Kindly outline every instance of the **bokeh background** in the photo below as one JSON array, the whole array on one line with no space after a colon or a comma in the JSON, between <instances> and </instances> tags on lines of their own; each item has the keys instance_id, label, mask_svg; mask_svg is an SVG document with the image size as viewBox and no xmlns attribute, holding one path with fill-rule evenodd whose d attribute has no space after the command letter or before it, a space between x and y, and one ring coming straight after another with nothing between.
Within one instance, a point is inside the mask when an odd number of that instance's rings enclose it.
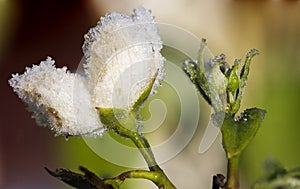
<instances>
[{"instance_id":1,"label":"bokeh background","mask_svg":"<svg viewBox=\"0 0 300 189\"><path fill-rule=\"evenodd\" d=\"M99 157L79 138L70 138L68 142L62 137L56 137L47 129L37 127L24 105L12 91L7 82L12 73L23 72L25 66L29 66L42 60L47 56L55 57L57 67L66 66L72 70L76 69L82 57L81 47L83 43L83 36L90 27L94 26L101 16L113 11L131 13L133 8L142 5L150 9L158 22L163 22L176 25L208 40L208 46L214 54L226 53L228 62L232 62L236 58L244 58L247 51L252 48L256 48L261 51L261 55L255 58L252 66L247 89L243 102L242 108L257 106L266 109L268 112L262 127L242 157L241 174L242 180L241 184L242 188L249 188L253 182L263 174L262 164L266 158L274 157L288 168L300 165L300 126L298 121L300 101L300 1L241 1L213 0L209 1L199 0L139 0L61 0L0 0L0 130L0 188L7 189L32 188L58 188L62 189L70 187L52 178L43 170L44 166L51 168L64 167L76 170L78 165L84 165L102 176L114 176L130 168L120 167L105 161ZM166 172L179 188L210 188L212 175L216 173L226 173L225 157L219 137L207 153L198 155L197 150L208 120L210 108L201 100L201 112L199 126L189 145L176 157L162 165ZM149 182L137 181L146 188L156 188ZM131 181L125 183L124 188L130 188L135 184ZM150 136L150 142L156 143L157 137ZM169 96L163 93L159 97ZM177 115L176 111L173 116Z\"/></svg>"}]
</instances>

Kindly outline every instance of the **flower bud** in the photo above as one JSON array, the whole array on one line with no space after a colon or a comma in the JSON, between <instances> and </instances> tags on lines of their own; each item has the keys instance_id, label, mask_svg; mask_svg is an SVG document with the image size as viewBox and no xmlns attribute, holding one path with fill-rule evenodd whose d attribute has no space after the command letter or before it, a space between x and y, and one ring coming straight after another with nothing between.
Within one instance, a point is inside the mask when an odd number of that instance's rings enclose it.
<instances>
[{"instance_id":1,"label":"flower bud","mask_svg":"<svg viewBox=\"0 0 300 189\"><path fill-rule=\"evenodd\" d=\"M220 96L224 96L226 93L227 86L228 82L226 77L224 73L221 71L220 66L224 61L225 63L225 58L226 58L224 54L222 54L220 55L215 57L210 59L210 60L205 71L207 75L207 79L210 87L210 92L212 100L213 101L217 101L215 100L220 99ZM224 111L226 101L225 103L224 100L226 99L222 99L221 98L222 102L215 102L215 109L216 107L218 111ZM214 107L214 103L212 101L213 105Z\"/></svg>"}]
</instances>

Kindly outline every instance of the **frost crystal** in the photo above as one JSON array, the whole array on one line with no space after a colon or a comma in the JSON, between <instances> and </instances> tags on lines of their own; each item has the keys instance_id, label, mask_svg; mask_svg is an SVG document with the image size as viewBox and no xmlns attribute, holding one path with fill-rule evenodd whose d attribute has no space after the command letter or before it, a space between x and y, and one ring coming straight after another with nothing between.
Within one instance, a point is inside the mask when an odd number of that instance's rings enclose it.
<instances>
[{"instance_id":1,"label":"frost crystal","mask_svg":"<svg viewBox=\"0 0 300 189\"><path fill-rule=\"evenodd\" d=\"M62 134L71 135L102 135L103 129L95 109L91 102L89 93L86 87L85 80L80 76L68 72L66 67L60 68L55 68L54 61L49 56L46 60L41 62L39 66L35 65L31 68L26 68L26 72L21 75L15 74L9 81L9 83L13 89L24 102L28 104L29 110L33 112L36 121L39 125L51 127L50 129L55 131L58 135Z\"/></svg>"},{"instance_id":2,"label":"frost crystal","mask_svg":"<svg viewBox=\"0 0 300 189\"><path fill-rule=\"evenodd\" d=\"M106 108L116 108L131 109L136 102L149 86L154 79L156 79L152 88L152 92L159 82L163 77L163 64L164 60L160 53L162 47L162 43L158 34L156 25L149 11L141 7L134 10L134 14L130 16L118 13L111 13L102 18L96 27L92 28L85 36L85 42L83 46L83 50L87 63L85 66L89 79L89 88L93 102L97 107Z\"/></svg>"},{"instance_id":3,"label":"frost crystal","mask_svg":"<svg viewBox=\"0 0 300 189\"><path fill-rule=\"evenodd\" d=\"M225 61L225 55L221 54L221 55L210 59L208 63L204 66L206 67L205 72L209 86L209 90L211 102L215 112L224 112L226 107L226 91L228 83L226 76L224 75L220 69L219 61L220 62Z\"/></svg>"},{"instance_id":4,"label":"frost crystal","mask_svg":"<svg viewBox=\"0 0 300 189\"><path fill-rule=\"evenodd\" d=\"M162 43L158 34L153 18L150 13L150 11L143 8L137 8L132 16L116 13L111 13L102 18L96 27L91 29L85 36L85 42L83 46L84 54L87 62L84 66L88 77L84 77L73 73L68 72L66 67L60 68L55 68L53 60L49 57L39 65L35 65L31 68L26 68L26 72L21 75L13 75L9 82L13 89L24 102L28 104L29 110L33 112L34 117L39 125L47 126L58 134L75 135L100 135L105 131L99 119L96 107L103 108L122 108L127 110L131 110L147 97L159 83L163 76L163 64L164 60L160 53L162 47Z\"/></svg>"}]
</instances>

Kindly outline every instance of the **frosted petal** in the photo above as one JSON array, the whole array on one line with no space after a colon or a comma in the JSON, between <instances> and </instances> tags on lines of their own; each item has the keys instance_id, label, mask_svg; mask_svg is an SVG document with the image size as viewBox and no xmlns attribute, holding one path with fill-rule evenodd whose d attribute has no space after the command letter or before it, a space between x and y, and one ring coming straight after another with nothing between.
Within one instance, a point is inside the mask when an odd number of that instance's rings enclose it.
<instances>
[{"instance_id":1,"label":"frosted petal","mask_svg":"<svg viewBox=\"0 0 300 189\"><path fill-rule=\"evenodd\" d=\"M39 125L46 126L55 131L58 135L62 134L71 135L101 135L103 131L102 126L98 118L96 111L91 102L89 93L86 87L85 80L83 77L68 72L66 67L60 68L55 68L54 61L49 57L44 61L43 61L38 65L33 65L32 68L27 68L23 75L15 74L9 81L9 83L13 89L24 102L28 104L29 110L33 112L33 116Z\"/></svg>"},{"instance_id":2,"label":"frosted petal","mask_svg":"<svg viewBox=\"0 0 300 189\"><path fill-rule=\"evenodd\" d=\"M102 18L96 27L92 28L85 36L85 42L83 46L83 50L87 63L85 66L89 79L89 88L93 101L97 107L108 108L121 108L130 109L147 87L153 78L157 76L153 89L158 85L163 76L163 64L164 60L160 53L162 47L162 43L158 33L157 28L149 10L141 7L134 10L134 14L130 16L118 13L111 13Z\"/></svg>"}]
</instances>

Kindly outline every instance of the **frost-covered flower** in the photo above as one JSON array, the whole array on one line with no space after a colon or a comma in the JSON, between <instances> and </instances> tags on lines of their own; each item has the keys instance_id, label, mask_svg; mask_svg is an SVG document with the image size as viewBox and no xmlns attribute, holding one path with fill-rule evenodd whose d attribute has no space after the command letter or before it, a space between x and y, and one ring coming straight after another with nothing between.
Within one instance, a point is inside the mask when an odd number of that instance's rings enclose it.
<instances>
[{"instance_id":1,"label":"frost-covered flower","mask_svg":"<svg viewBox=\"0 0 300 189\"><path fill-rule=\"evenodd\" d=\"M33 112L34 117L39 125L47 126L57 134L76 135L101 135L105 129L100 121L96 108L120 108L131 111L138 101L146 99L158 84L163 75L163 64L164 60L160 53L162 46L153 18L148 10L141 7L135 10L132 16L116 13L111 13L102 18L96 27L91 29L85 37L85 41L83 49L86 60L85 69L87 77L67 71L66 67L60 68L56 68L53 60L49 57L38 65L35 65L31 68L26 68L26 72L22 75L16 74L8 81L13 89L24 102L28 104L29 110Z\"/></svg>"},{"instance_id":2,"label":"frost-covered flower","mask_svg":"<svg viewBox=\"0 0 300 189\"><path fill-rule=\"evenodd\" d=\"M16 74L9 80L9 84L13 87L14 90L23 101L28 104L29 110L33 112L33 115L39 125L48 126L58 134L77 135L83 135L91 133L97 134L101 134L102 130L103 130L96 111L91 102L89 93L86 87L85 80L84 78L73 73L68 72L66 67L60 68L55 68L54 61L49 56L46 60L41 62L39 66L35 65L31 68L26 68L26 72L22 75Z\"/></svg>"},{"instance_id":3,"label":"frost-covered flower","mask_svg":"<svg viewBox=\"0 0 300 189\"><path fill-rule=\"evenodd\" d=\"M115 108L131 109L135 104L142 94L149 86L155 78L154 86L150 86L153 90L159 83L163 76L163 64L164 60L160 53L162 47L162 43L158 34L157 28L149 10L140 7L134 10L134 14L130 16L117 13L111 13L102 18L96 27L92 28L85 36L85 42L83 46L83 51L87 61L86 67L86 71L89 77L89 87L93 101L97 107L106 108L114 107Z\"/></svg>"}]
</instances>

